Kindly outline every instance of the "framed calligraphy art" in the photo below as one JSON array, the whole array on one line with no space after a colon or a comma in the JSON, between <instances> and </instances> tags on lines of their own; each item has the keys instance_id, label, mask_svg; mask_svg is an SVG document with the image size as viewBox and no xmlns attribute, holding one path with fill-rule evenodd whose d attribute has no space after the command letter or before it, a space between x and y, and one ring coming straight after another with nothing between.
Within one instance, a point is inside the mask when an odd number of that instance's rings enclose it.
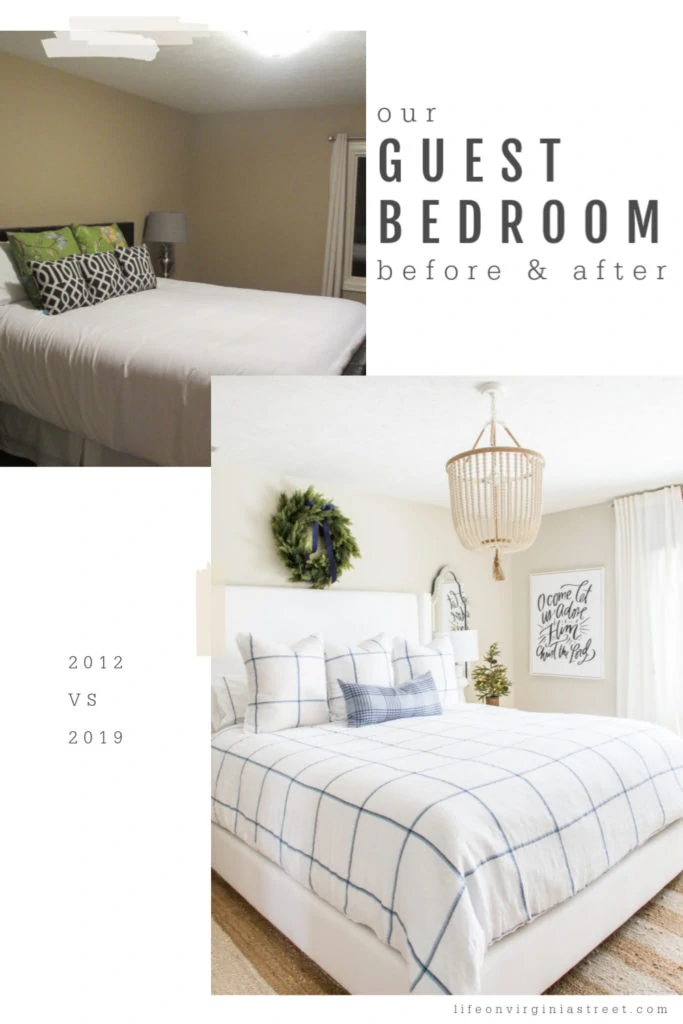
<instances>
[{"instance_id":1,"label":"framed calligraphy art","mask_svg":"<svg viewBox=\"0 0 683 1024\"><path fill-rule=\"evenodd\" d=\"M598 679L604 678L604 568L530 574L530 673L535 675Z\"/></svg>"}]
</instances>

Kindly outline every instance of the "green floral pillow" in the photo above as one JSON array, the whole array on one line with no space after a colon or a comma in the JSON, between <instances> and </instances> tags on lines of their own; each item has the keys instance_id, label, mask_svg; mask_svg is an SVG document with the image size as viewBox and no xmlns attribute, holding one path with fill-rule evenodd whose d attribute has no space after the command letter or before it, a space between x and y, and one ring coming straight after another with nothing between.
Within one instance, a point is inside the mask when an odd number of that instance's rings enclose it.
<instances>
[{"instance_id":1,"label":"green floral pillow","mask_svg":"<svg viewBox=\"0 0 683 1024\"><path fill-rule=\"evenodd\" d=\"M72 224L71 228L82 253L94 253L110 251L119 248L127 247L126 239L117 224L91 226Z\"/></svg>"},{"instance_id":2,"label":"green floral pillow","mask_svg":"<svg viewBox=\"0 0 683 1024\"><path fill-rule=\"evenodd\" d=\"M41 232L8 233L10 252L18 274L28 297L37 308L42 309L42 304L38 290L29 266L31 260L47 261L80 254L78 244L70 228L66 227L56 230Z\"/></svg>"}]
</instances>

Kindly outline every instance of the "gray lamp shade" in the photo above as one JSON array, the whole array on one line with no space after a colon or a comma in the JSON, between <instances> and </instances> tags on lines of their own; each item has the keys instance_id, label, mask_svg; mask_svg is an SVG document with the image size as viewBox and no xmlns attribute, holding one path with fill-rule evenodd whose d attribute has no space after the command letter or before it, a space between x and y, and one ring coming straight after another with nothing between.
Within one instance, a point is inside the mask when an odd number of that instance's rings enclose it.
<instances>
[{"instance_id":1,"label":"gray lamp shade","mask_svg":"<svg viewBox=\"0 0 683 1024\"><path fill-rule=\"evenodd\" d=\"M148 214L145 225L144 234L144 241L164 243L183 243L187 241L187 226L185 214L177 212L153 211Z\"/></svg>"}]
</instances>

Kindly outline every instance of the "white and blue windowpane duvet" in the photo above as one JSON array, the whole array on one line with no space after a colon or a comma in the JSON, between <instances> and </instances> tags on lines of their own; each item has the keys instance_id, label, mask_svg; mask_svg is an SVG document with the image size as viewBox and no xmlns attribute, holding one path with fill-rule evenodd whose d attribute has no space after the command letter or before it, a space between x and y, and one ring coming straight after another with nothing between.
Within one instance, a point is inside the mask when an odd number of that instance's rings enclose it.
<instances>
[{"instance_id":1,"label":"white and blue windowpane duvet","mask_svg":"<svg viewBox=\"0 0 683 1024\"><path fill-rule=\"evenodd\" d=\"M246 735L236 726L213 737L213 817L216 824L238 836L351 919L368 926L406 959L411 991L418 993L477 993L485 951L491 943L585 887L654 834L683 815L683 740L648 723L589 716L548 715L467 706L434 718L400 720L358 730L332 724L265 735Z\"/></svg>"}]
</instances>

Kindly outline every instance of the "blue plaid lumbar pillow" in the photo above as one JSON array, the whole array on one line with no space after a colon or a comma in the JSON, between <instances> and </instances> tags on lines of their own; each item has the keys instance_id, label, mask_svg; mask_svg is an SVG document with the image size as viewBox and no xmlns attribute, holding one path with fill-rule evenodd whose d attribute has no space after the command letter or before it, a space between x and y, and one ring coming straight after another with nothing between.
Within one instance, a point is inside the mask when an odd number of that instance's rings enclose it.
<instances>
[{"instance_id":1,"label":"blue plaid lumbar pillow","mask_svg":"<svg viewBox=\"0 0 683 1024\"><path fill-rule=\"evenodd\" d=\"M329 721L326 687L323 642L320 636L312 635L299 641L291 647L267 641L250 634L237 634L236 642L245 665L247 677L247 697L243 731L251 733L272 732L304 726L313 726Z\"/></svg>"},{"instance_id":2,"label":"blue plaid lumbar pillow","mask_svg":"<svg viewBox=\"0 0 683 1024\"><path fill-rule=\"evenodd\" d=\"M353 646L341 646L325 643L325 663L327 678L327 693L331 722L345 722L347 717L345 700L338 682L339 677L365 685L393 688L394 682L391 655L392 638L387 634L380 634Z\"/></svg>"},{"instance_id":3,"label":"blue plaid lumbar pillow","mask_svg":"<svg viewBox=\"0 0 683 1024\"><path fill-rule=\"evenodd\" d=\"M396 719L430 716L442 714L442 708L432 675L428 672L421 677L397 687L383 687L350 683L338 680L342 692L345 700L348 725L354 727L379 724Z\"/></svg>"}]
</instances>

